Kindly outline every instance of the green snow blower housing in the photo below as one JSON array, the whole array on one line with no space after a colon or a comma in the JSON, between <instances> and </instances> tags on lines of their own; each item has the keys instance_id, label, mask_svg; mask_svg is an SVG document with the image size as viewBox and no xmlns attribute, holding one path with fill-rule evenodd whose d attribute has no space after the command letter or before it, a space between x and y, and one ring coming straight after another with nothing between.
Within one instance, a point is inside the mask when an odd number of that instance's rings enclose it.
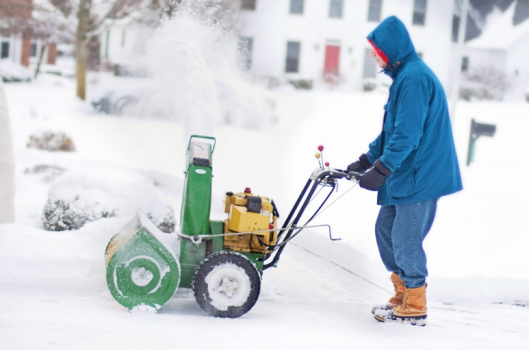
<instances>
[{"instance_id":1,"label":"green snow blower housing","mask_svg":"<svg viewBox=\"0 0 529 350\"><path fill-rule=\"evenodd\" d=\"M180 230L172 234L164 234L146 217L139 214L111 239L106 249L107 283L112 296L131 311L144 310L157 311L172 298L178 287L192 288L198 303L210 316L235 318L243 315L253 307L259 297L262 272L270 267L275 267L286 244L306 226L296 226L318 186L330 187L332 191L307 223L312 219L325 203L335 188L336 180L341 178L356 179L360 174L348 174L340 170L320 168L314 171L292 209L282 228L278 230L277 221L279 215L274 201L269 198L252 194L248 187L241 193L225 192L225 208L228 218L223 221L210 220L212 181L212 156L217 142L213 137L192 135L187 148L185 177L180 220Z\"/></svg>"},{"instance_id":2,"label":"green snow blower housing","mask_svg":"<svg viewBox=\"0 0 529 350\"><path fill-rule=\"evenodd\" d=\"M118 302L132 311L137 310L145 310L156 311L168 301L169 301L176 291L180 278L180 263L170 248L162 243L163 233L149 220L145 216L138 214L120 231L112 238L106 249L107 281L110 292Z\"/></svg>"}]
</instances>

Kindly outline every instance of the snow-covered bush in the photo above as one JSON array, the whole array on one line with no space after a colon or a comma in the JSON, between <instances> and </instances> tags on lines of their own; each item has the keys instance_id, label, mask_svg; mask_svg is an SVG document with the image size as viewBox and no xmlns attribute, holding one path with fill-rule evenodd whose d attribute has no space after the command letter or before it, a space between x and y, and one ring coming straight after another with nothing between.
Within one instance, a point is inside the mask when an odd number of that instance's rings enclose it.
<instances>
[{"instance_id":1,"label":"snow-covered bush","mask_svg":"<svg viewBox=\"0 0 529 350\"><path fill-rule=\"evenodd\" d=\"M174 212L170 204L160 191L155 186L153 181L135 173L108 169L91 169L87 172L67 171L53 182L49 190L47 203L44 208L42 220L44 229L52 231L58 231L78 229L88 222L110 217L128 217L140 212L147 216L162 232L173 232L176 222Z\"/></svg>"},{"instance_id":2,"label":"snow-covered bush","mask_svg":"<svg viewBox=\"0 0 529 350\"><path fill-rule=\"evenodd\" d=\"M363 91L367 91L366 92L375 90L377 88L378 84L377 80L374 78L365 78L363 81Z\"/></svg>"},{"instance_id":3,"label":"snow-covered bush","mask_svg":"<svg viewBox=\"0 0 529 350\"><path fill-rule=\"evenodd\" d=\"M313 81L310 79L291 79L287 81L289 82L288 83L295 87L297 89L311 90L313 86Z\"/></svg>"},{"instance_id":4,"label":"snow-covered bush","mask_svg":"<svg viewBox=\"0 0 529 350\"><path fill-rule=\"evenodd\" d=\"M63 133L61 132L56 133L52 132L44 132L39 135L31 135L27 145L28 148L32 148L54 152L55 151L64 151L68 152L75 151L75 146L72 139Z\"/></svg>"},{"instance_id":5,"label":"snow-covered bush","mask_svg":"<svg viewBox=\"0 0 529 350\"><path fill-rule=\"evenodd\" d=\"M56 64L42 64L40 67L40 72L46 74L62 76L69 77L74 77L76 72L75 60L71 57L62 58L57 58Z\"/></svg>"},{"instance_id":6,"label":"snow-covered bush","mask_svg":"<svg viewBox=\"0 0 529 350\"><path fill-rule=\"evenodd\" d=\"M27 68L19 64L10 61L6 59L0 59L0 74L4 82L13 82L30 81L32 78L32 72Z\"/></svg>"},{"instance_id":7,"label":"snow-covered bush","mask_svg":"<svg viewBox=\"0 0 529 350\"><path fill-rule=\"evenodd\" d=\"M461 83L460 96L461 98L467 100L474 98L481 100L503 100L503 95L508 86L505 74L496 68L487 66L483 66L481 67L475 67L465 74L465 80Z\"/></svg>"},{"instance_id":8,"label":"snow-covered bush","mask_svg":"<svg viewBox=\"0 0 529 350\"><path fill-rule=\"evenodd\" d=\"M283 83L282 79L276 76L263 74L263 75L254 74L252 77L252 81L256 84L263 86L269 89L274 89L280 87Z\"/></svg>"},{"instance_id":9,"label":"snow-covered bush","mask_svg":"<svg viewBox=\"0 0 529 350\"><path fill-rule=\"evenodd\" d=\"M67 202L62 200L50 198L46 204L44 210L43 226L45 230L52 231L77 230L84 226L88 222L95 221L104 218L115 217L115 213L112 211L109 212L105 211L100 212L94 211L91 207L87 206L81 210L75 206L75 202Z\"/></svg>"},{"instance_id":10,"label":"snow-covered bush","mask_svg":"<svg viewBox=\"0 0 529 350\"><path fill-rule=\"evenodd\" d=\"M66 170L62 168L55 165L39 164L41 165L36 165L30 168L25 168L24 174L31 175L40 175L41 179L44 183L48 183L54 180L59 176Z\"/></svg>"}]
</instances>

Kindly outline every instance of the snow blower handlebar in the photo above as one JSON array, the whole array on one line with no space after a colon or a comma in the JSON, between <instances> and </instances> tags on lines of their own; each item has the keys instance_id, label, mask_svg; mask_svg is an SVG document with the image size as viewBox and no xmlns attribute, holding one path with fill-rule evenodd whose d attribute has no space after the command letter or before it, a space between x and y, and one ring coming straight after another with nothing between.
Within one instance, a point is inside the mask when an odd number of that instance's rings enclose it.
<instances>
[{"instance_id":1,"label":"snow blower handlebar","mask_svg":"<svg viewBox=\"0 0 529 350\"><path fill-rule=\"evenodd\" d=\"M278 247L275 253L264 260L271 258L273 259L264 265L263 270L268 268L277 266L278 261L287 242L302 231L314 218L320 211L334 191L336 187L337 179L344 179L358 181L363 175L355 172L348 172L339 169L323 168L324 167L314 170L301 192L284 223L278 235ZM316 190L320 185L332 187L330 191L324 200L315 212L303 226L297 226L307 207L313 198ZM330 240L341 240L333 238L329 227Z\"/></svg>"}]
</instances>

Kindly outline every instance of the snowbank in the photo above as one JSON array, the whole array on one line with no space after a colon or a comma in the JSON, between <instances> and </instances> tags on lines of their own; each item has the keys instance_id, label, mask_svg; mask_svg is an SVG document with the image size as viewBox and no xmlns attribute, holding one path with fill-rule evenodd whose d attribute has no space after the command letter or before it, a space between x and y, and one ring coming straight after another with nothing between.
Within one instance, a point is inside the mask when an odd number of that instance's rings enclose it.
<instances>
[{"instance_id":1,"label":"snowbank","mask_svg":"<svg viewBox=\"0 0 529 350\"><path fill-rule=\"evenodd\" d=\"M27 68L20 64L15 63L6 59L0 59L0 74L4 82L13 82L30 81L32 78L32 72Z\"/></svg>"},{"instance_id":2,"label":"snowbank","mask_svg":"<svg viewBox=\"0 0 529 350\"><path fill-rule=\"evenodd\" d=\"M160 191L154 185L152 181L136 173L106 168L75 170L67 171L53 182L49 190L48 200L43 211L43 222L45 230L58 231L78 229L88 222L110 217L130 217L138 212L142 213L152 220L162 231L172 232L176 223L173 209Z\"/></svg>"}]
</instances>

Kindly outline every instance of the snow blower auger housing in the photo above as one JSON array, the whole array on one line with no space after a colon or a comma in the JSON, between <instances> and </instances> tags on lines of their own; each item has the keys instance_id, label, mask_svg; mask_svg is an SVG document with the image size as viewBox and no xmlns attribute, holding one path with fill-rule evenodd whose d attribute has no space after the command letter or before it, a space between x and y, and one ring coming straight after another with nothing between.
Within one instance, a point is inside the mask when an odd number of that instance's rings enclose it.
<instances>
[{"instance_id":1,"label":"snow blower auger housing","mask_svg":"<svg viewBox=\"0 0 529 350\"><path fill-rule=\"evenodd\" d=\"M180 263L171 248L163 243L163 234L151 221L141 214L138 214L111 239L106 249L106 263L107 267L106 278L109 289L113 297L122 305L133 311L156 311L172 298L178 286L180 277Z\"/></svg>"},{"instance_id":2,"label":"snow blower auger housing","mask_svg":"<svg viewBox=\"0 0 529 350\"><path fill-rule=\"evenodd\" d=\"M225 212L229 217L223 221L210 220L212 177L212 156L217 142L213 137L192 135L187 149L185 178L180 219L180 232L176 233L180 247L176 249L166 242L169 235L163 233L145 217L139 214L111 239L106 249L107 281L110 292L118 302L132 311L139 310L158 311L174 294L178 286L193 289L198 303L210 316L236 318L248 312L255 304L259 296L262 272L268 268L276 266L286 244L305 227L328 226L330 237L333 241L329 225L306 226L316 216L335 189L337 180L343 178L356 181L361 175L356 173L347 173L338 169L325 168L321 159L320 167L313 172L280 230L277 225L279 215L274 201L269 198L252 194L249 187L240 193L225 192ZM329 193L316 211L302 227L297 225L313 196L317 187L330 187Z\"/></svg>"}]
</instances>

